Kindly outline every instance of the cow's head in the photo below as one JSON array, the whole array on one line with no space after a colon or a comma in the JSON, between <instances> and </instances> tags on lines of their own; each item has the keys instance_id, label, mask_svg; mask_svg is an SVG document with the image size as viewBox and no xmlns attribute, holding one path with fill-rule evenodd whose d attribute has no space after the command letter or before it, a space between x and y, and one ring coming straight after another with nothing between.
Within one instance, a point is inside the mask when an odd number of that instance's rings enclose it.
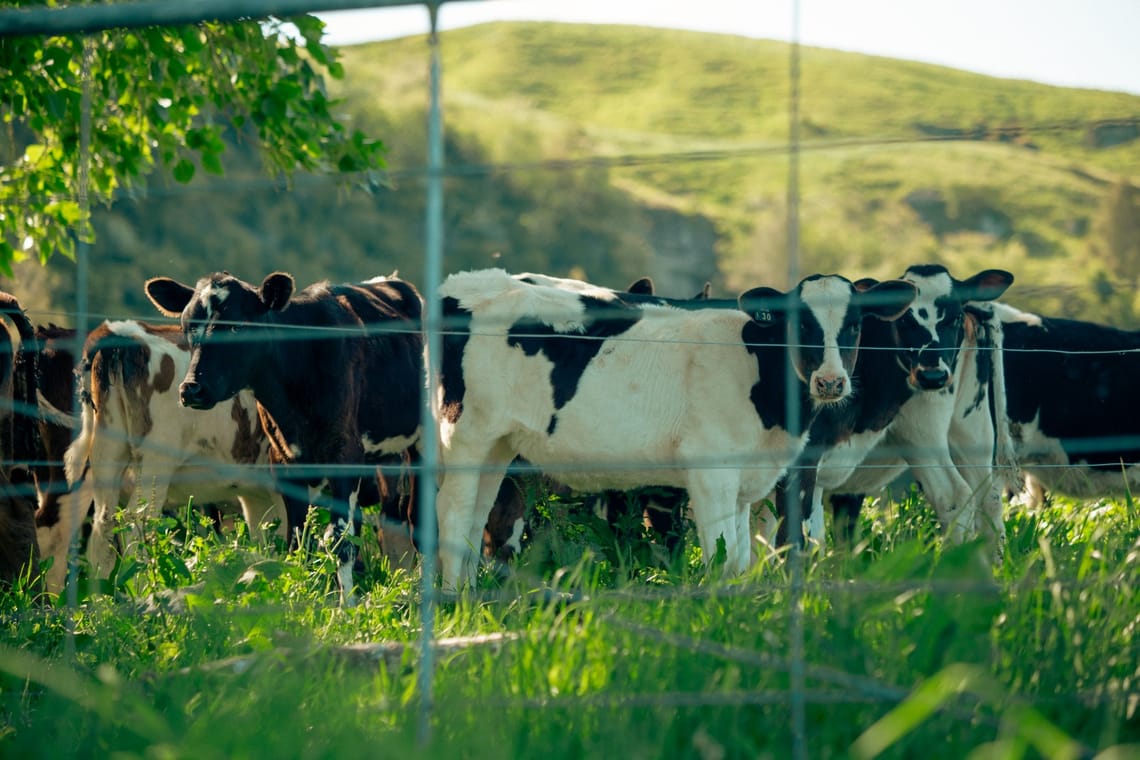
<instances>
[{"instance_id":1,"label":"cow's head","mask_svg":"<svg viewBox=\"0 0 1140 760\"><path fill-rule=\"evenodd\" d=\"M1013 275L1003 270L985 270L963 281L955 280L942 265L918 265L908 268L901 279L914 284L918 294L909 310L894 323L895 344L900 350L897 354L899 363L907 374L908 382L914 390L940 390L950 385L964 338L965 303L973 301L991 301L1000 297L1013 282Z\"/></svg>"},{"instance_id":2,"label":"cow's head","mask_svg":"<svg viewBox=\"0 0 1140 760\"><path fill-rule=\"evenodd\" d=\"M287 306L294 290L294 281L290 275L278 272L268 275L258 289L231 275L223 272L204 277L192 288L169 278L161 277L148 280L145 285L147 296L163 315L180 318L183 332L191 352L189 369L180 387L180 401L185 406L198 409L209 409L248 387L259 364L259 346L264 345L264 334L257 329L270 321L270 314Z\"/></svg>"},{"instance_id":3,"label":"cow's head","mask_svg":"<svg viewBox=\"0 0 1140 760\"><path fill-rule=\"evenodd\" d=\"M899 279L870 284L859 290L847 279L837 275L814 275L802 280L795 289L786 294L771 288L755 288L740 296L739 305L765 333L769 343L787 343L792 366L802 382L806 383L813 402L817 405L839 403L851 395L850 373L855 365L864 316L888 320L896 319L906 311L916 296L915 286Z\"/></svg>"}]
</instances>

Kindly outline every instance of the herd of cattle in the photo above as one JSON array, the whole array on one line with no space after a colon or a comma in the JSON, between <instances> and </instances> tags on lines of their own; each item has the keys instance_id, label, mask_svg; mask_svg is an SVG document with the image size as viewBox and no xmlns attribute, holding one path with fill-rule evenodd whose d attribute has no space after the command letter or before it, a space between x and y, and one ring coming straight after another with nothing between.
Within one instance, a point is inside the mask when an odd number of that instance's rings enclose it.
<instances>
[{"instance_id":1,"label":"herd of cattle","mask_svg":"<svg viewBox=\"0 0 1140 760\"><path fill-rule=\"evenodd\" d=\"M1140 374L1140 336L1113 327L1024 313L998 301L1014 280L1005 270L986 270L960 281L940 265L919 265L886 282L814 274L786 292L761 286L732 299L660 297L645 280L623 291L537 274L512 275L497 269L452 274L439 287L443 324L439 362L426 363L422 299L413 284L390 276L355 284L318 283L298 292L290 275L274 272L256 286L223 272L206 276L192 287L161 276L145 283L146 294L161 314L181 321L177 326L128 320L105 322L87 336L78 362L74 330L32 325L14 297L0 292L0 494L0 573L7 581L52 557L45 581L50 591L63 587L68 548L90 511L93 515L87 554L90 572L104 577L133 538L114 529L119 505L238 504L252 531L260 533L275 515L294 546L313 505L329 509L328 537L337 554L342 602L353 603L356 542L338 539L358 528L360 506L375 505L416 537L423 390L429 365L438 367L431 407L439 440L438 541L442 583L456 589L473 581L483 555L518 542L524 505L503 477L520 463L577 492L619 493L654 486L686 503L705 557L722 541L725 572L741 573L756 560L758 545L823 540L825 495L833 506L836 537L850 536L863 494L876 492L909 470L934 509L948 542L984 535L999 562L1004 542L1003 495L1013 473L1034 476L1047 488L1082 497L1121 492L1138 482L1140 407L1130 400Z\"/></svg>"}]
</instances>

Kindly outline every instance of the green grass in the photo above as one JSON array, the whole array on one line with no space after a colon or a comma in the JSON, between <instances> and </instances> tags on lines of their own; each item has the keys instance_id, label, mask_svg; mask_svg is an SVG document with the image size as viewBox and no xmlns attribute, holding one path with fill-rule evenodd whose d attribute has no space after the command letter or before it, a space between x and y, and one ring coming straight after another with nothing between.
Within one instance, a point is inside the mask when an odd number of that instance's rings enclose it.
<instances>
[{"instance_id":1,"label":"green grass","mask_svg":"<svg viewBox=\"0 0 1140 760\"><path fill-rule=\"evenodd\" d=\"M671 562L640 553L637 539L617 538L564 501L546 499L538 504L554 522L521 556L509 581L482 580L480 593L441 603L436 612L436 637L498 636L493 641L443 649L434 665L430 744L419 745L421 606L417 575L392 570L368 551L362 604L350 610L336 607L328 558L296 556L251 544L243 534L186 534L168 519L153 527L146 546L103 593L84 593L73 615L75 655L67 655L67 607L18 587L0 599L5 646L0 651L0 756L195 758L389 756L410 752L435 757L787 757L791 746L789 646L794 596L784 564L761 564L745 578L722 579L703 573L691 545ZM1140 517L1124 503L1056 503L1037 513L1010 515L1007 560L996 572L986 565L979 545L939 549L927 506L915 494L868 508L858 545L812 558L806 568L802 611L809 756L960 757L1077 757L1139 742L1136 629L1140 606ZM389 655L371 659L345 646L389 641Z\"/></svg>"}]
</instances>

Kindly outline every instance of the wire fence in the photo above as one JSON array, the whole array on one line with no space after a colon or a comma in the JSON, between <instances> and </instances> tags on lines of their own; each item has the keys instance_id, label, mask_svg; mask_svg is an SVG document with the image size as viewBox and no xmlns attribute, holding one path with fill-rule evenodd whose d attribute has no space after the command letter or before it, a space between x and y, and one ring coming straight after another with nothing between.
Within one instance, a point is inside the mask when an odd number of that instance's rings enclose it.
<instances>
[{"instance_id":1,"label":"wire fence","mask_svg":"<svg viewBox=\"0 0 1140 760\"><path fill-rule=\"evenodd\" d=\"M592 595L614 605L604 622L657 644L728 661L787 672L789 690L605 695L556 699L504 698L502 705L540 710L574 709L590 705L616 708L739 705L787 705L791 714L792 757L807 758L806 706L859 701L897 703L909 695L909 688L807 662L804 651L803 608L805 597L817 594L837 596L895 595L918 591L940 594L988 595L995 593L995 584L975 581L929 580L912 582L822 581L805 576L804 557L794 547L789 556L787 579L714 588L629 588ZM444 165L440 97L439 39L434 32L438 4L427 4L431 19L427 164L387 170L385 181L422 180L426 194L424 228L425 276L418 284L428 308L422 321L366 326L365 334L426 336L429 362L423 407L427 410L440 391L435 385L442 339L461 335L468 338L501 335L497 325L460 325L440 314L439 288L443 281L445 179L662 165L694 165L707 162L771 156L788 159L785 236L789 283L800 279L800 196L798 158L804 152L955 141L957 135L887 136L870 139L804 139L801 133L799 49L793 35L789 65L789 136L788 143L532 161L478 162ZM223 2L141 2L67 8L26 9L0 12L0 35L83 32L136 26L250 18L337 9L415 5L411 2L306 0L227 0ZM752 596L788 591L789 619L787 654L780 656L660 631L622 618L621 601L681 600L717 596ZM147 456L181 463L171 480L184 488L222 480L280 489L300 498L308 495L277 480L268 461L222 462L190 454L171 444L132 437L127 431L106 426L99 434L137 447L136 462ZM739 469L775 468L790 475L793 493L795 480L814 464L770 464L795 452L766 452L770 458L749 454L652 462L588 456L572 462L512 466L516 476L636 470L645 472L708 468ZM440 599L433 563L424 563L421 594L423 637L418 644L422 739L431 739L435 658L449 644L435 638L435 608ZM237 195L268 190L298 192L323 189L336 180L311 174L285 184L269 179L239 179L202 185L148 188L149 198L187 199L197 195ZM933 441L928 452L888 441L875 450L877 461L862 462L861 469L896 473L901 460L915 470L939 466L922 462L945 447ZM321 464L292 466L289 477L299 480L340 475L369 478L378 471L393 476L408 472L408 464ZM1140 344L1110 348L1028 349L965 346L963 352L1049 353L1060 357L1124 357L1140 352ZM691 346L738 345L672 337L580 336L574 339L612 344L634 341L646 350L669 351ZM76 312L63 315L73 319L78 337L85 335L91 319L117 316L87 312L89 250L79 245ZM1099 437L1071 444L1070 455L1078 456L1140 450L1140 433ZM427 483L439 475L437 429L428 413L421 424L424 458L411 468ZM361 335L360 329L275 326L270 339L281 342ZM434 547L434 488L418 491L426 555L463 547ZM1091 122L1061 120L1017 125L1018 132L1055 133L1087 130ZM222 321L216 326L236 328L214 340L262 342L267 334L245 323ZM990 446L965 451L958 469L994 472ZM1086 703L1139 698L1134 690L1118 689L1111 693L1053 695L1057 699ZM997 723L965 700L943 708L949 715ZM0 412L39 416L43 409L0 398ZM83 398L74 410L62 410L57 422L78 432ZM1034 472L1065 471L1076 466L1048 460L1033 463ZM789 337L770 344L784 349L822 347ZM783 396L794 397L802 380L789 371ZM84 146L90 138L90 94L85 90ZM1089 579L1057 579L1062 587L1078 592ZM1120 474L1139 462L1121 461L1099 466ZM81 166L77 194L86 208L86 171ZM76 606L74 556L68 594L72 611ZM514 330L516 339L541 338L546 333ZM486 593L485 600L501 600L518 590ZM799 502L793 498L789 522L799 522ZM456 466L446 471L483 470L485 465ZM91 55L84 55L84 81L90 78ZM510 646L498 640L462 644ZM57 462L42 460L21 463L48 466ZM244 609L234 614L258 615L258 609ZM898 349L866 346L860 352ZM794 419L789 424L794 428L811 421ZM81 339L77 339L74 355L81 354ZM725 301L720 308L733 308L736 301Z\"/></svg>"}]
</instances>

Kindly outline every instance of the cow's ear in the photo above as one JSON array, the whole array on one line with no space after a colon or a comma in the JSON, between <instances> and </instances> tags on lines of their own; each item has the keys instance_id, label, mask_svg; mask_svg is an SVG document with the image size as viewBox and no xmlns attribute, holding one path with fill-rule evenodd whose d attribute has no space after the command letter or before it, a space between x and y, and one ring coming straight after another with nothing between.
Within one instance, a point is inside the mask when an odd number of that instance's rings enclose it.
<instances>
[{"instance_id":1,"label":"cow's ear","mask_svg":"<svg viewBox=\"0 0 1140 760\"><path fill-rule=\"evenodd\" d=\"M281 272L273 272L265 278L259 289L259 298L267 309L279 311L286 307L294 291L294 280L291 275Z\"/></svg>"},{"instance_id":2,"label":"cow's ear","mask_svg":"<svg viewBox=\"0 0 1140 760\"><path fill-rule=\"evenodd\" d=\"M651 278L647 277L643 277L631 283L626 289L626 292L644 295L655 295L655 287Z\"/></svg>"},{"instance_id":3,"label":"cow's ear","mask_svg":"<svg viewBox=\"0 0 1140 760\"><path fill-rule=\"evenodd\" d=\"M168 317L179 317L190 302L194 293L194 289L168 277L158 277L147 280L144 287L148 298L160 313Z\"/></svg>"},{"instance_id":4,"label":"cow's ear","mask_svg":"<svg viewBox=\"0 0 1140 760\"><path fill-rule=\"evenodd\" d=\"M991 301L1001 297L1013 282L1015 276L1004 270L992 269L983 271L966 280L955 283L954 294L962 301Z\"/></svg>"},{"instance_id":5,"label":"cow's ear","mask_svg":"<svg viewBox=\"0 0 1140 760\"><path fill-rule=\"evenodd\" d=\"M709 300L711 296L711 282L706 281L706 282L700 291L694 296L693 300Z\"/></svg>"},{"instance_id":6,"label":"cow's ear","mask_svg":"<svg viewBox=\"0 0 1140 760\"><path fill-rule=\"evenodd\" d=\"M739 308L743 311L756 323L762 326L772 326L783 324L785 314L787 307L788 295L771 287L758 287L745 292L739 296L738 301Z\"/></svg>"},{"instance_id":7,"label":"cow's ear","mask_svg":"<svg viewBox=\"0 0 1140 760\"><path fill-rule=\"evenodd\" d=\"M900 317L910 306L917 295L917 289L913 284L902 280L888 280L876 284L866 290L861 292L858 297L859 305L865 313L875 316L882 320L891 321Z\"/></svg>"},{"instance_id":8,"label":"cow's ear","mask_svg":"<svg viewBox=\"0 0 1140 760\"><path fill-rule=\"evenodd\" d=\"M853 285L856 291L861 293L869 290L879 284L879 281L873 278L865 277L867 278L862 278L854 282Z\"/></svg>"}]
</instances>

